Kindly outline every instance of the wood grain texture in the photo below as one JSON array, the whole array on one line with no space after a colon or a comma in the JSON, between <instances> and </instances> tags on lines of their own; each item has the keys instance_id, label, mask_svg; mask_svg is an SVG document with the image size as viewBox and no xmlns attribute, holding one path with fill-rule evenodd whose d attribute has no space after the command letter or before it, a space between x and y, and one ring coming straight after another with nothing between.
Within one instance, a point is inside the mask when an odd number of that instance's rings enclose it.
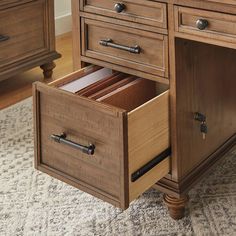
<instances>
[{"instance_id":1,"label":"wood grain texture","mask_svg":"<svg viewBox=\"0 0 236 236\"><path fill-rule=\"evenodd\" d=\"M45 83L49 83L53 81L57 80L66 75L71 73L73 70L72 56L71 33L61 36L56 38L56 44L57 50L64 56L56 61L57 66L54 71L52 78L45 80L42 71L39 67L32 69L23 73L18 74L14 76L0 82L0 109L7 107L16 103L28 97L32 96L32 84L36 81L41 81Z\"/></svg>"},{"instance_id":2,"label":"wood grain texture","mask_svg":"<svg viewBox=\"0 0 236 236\"><path fill-rule=\"evenodd\" d=\"M134 80L131 76L131 80L127 83L121 86L120 86L115 90L98 99L98 101L100 101L126 110L127 111L131 111L140 106L146 102L150 100L156 96L156 93L155 82L146 80L145 79L137 78Z\"/></svg>"},{"instance_id":3,"label":"wood grain texture","mask_svg":"<svg viewBox=\"0 0 236 236\"><path fill-rule=\"evenodd\" d=\"M34 90L35 150L36 159L35 160L35 167L54 176L62 175L59 178L66 182L76 186L81 185L83 190L101 198L121 208L126 209L131 201L142 193L156 181L166 175L169 171L169 158L165 159L148 173L133 184L138 191L133 192L129 180L133 170L128 167L128 163L138 163L141 165L145 164L152 159L169 146L168 99L168 92L162 94L152 99L155 94L150 94L150 91L156 92L156 82L139 79L138 87L146 92L137 97L137 92L135 88L126 94L125 89L121 90L122 96L126 98L126 103L129 102L131 107L135 105L139 107L128 113L123 109L118 108L107 103L100 103L78 95L63 91L55 87L64 84L77 76L77 80L85 75L94 71L94 67L90 67L74 73L67 78L51 84L54 88L40 83L34 83ZM96 146L95 155L89 156L76 149L64 144L60 144L49 138L53 134L59 135L66 132L68 140L87 146L91 143ZM141 134L142 131L143 140L138 138ZM142 127L139 132L136 127ZM157 107L156 112L152 111ZM128 195L132 190L132 195ZM153 134L153 138L149 139ZM158 129L155 128L159 125Z\"/></svg>"},{"instance_id":4,"label":"wood grain texture","mask_svg":"<svg viewBox=\"0 0 236 236\"><path fill-rule=\"evenodd\" d=\"M176 40L176 59L178 62L176 69L177 83L177 124L178 154L178 178L180 179L192 170L204 160L236 132L236 111L235 107L236 95L235 91L236 83L235 77L236 73L234 61L236 60L236 54L234 50L180 39L182 40ZM208 128L208 134L204 141L200 129L200 123L193 118L195 112L199 112L206 115L206 121Z\"/></svg>"},{"instance_id":5,"label":"wood grain texture","mask_svg":"<svg viewBox=\"0 0 236 236\"><path fill-rule=\"evenodd\" d=\"M22 72L37 66L46 64L61 56L55 52L54 14L54 2L47 0L38 0L36 1L20 1L17 6L8 5L4 4L5 8L0 10L0 34L10 38L7 40L0 42L0 81L10 77L20 72Z\"/></svg>"},{"instance_id":6,"label":"wood grain texture","mask_svg":"<svg viewBox=\"0 0 236 236\"><path fill-rule=\"evenodd\" d=\"M198 181L235 141L236 126L235 121L235 97L234 93L235 83L235 51L226 48L236 48L234 22L235 22L236 8L234 0L228 0L224 2L209 0L167 0L153 1L149 3L143 2L144 8L146 4L164 3L168 8L168 31L163 28L156 27L152 21L139 23L129 19L122 18L124 14L117 17L111 9L112 2L104 1L88 0L75 3L76 8L74 12L76 21L75 26L75 57L78 65L82 62L108 67L119 71L168 84L169 82L165 77L170 79L170 90L164 93L128 113L123 111L123 119L119 124L123 129L123 167L120 171L120 182L109 183L104 181L104 185L111 189L110 193L105 192L105 199L116 204L127 207L129 203L158 180L165 176L159 183L160 190L169 194L165 198L171 214L176 219L182 217L186 199L185 195L191 186ZM172 156L166 159L133 184L130 179L131 174L168 147L171 142ZM100 47L98 40L112 38L114 42L122 45L131 46L138 44L144 49L140 57L115 49ZM194 112L200 112L206 115L209 131L204 141L200 132L200 124L193 119ZM204 31L196 30L194 23L199 16L208 19L210 23L208 29ZM56 167L63 173L63 166L69 171L61 153L60 164ZM69 182L71 178L77 178L75 168L64 181ZM143 13L139 6L142 0L138 0L135 7L140 16ZM115 185L122 193L119 198L115 191ZM84 137L75 136L79 141L84 142ZM96 188L93 184L86 183L87 187ZM156 9L152 10L143 14L152 14ZM135 3L128 0L128 4L135 5ZM83 160L79 161L76 165L80 166ZM97 190L94 195L102 193ZM118 99L117 95L111 98ZM169 109L169 97L170 99L170 112ZM141 19L136 16L137 21ZM44 106L48 105L44 101ZM100 185L97 181L95 185ZM212 46L218 45L223 47ZM51 161L49 157L47 161Z\"/></svg>"},{"instance_id":7,"label":"wood grain texture","mask_svg":"<svg viewBox=\"0 0 236 236\"><path fill-rule=\"evenodd\" d=\"M107 86L106 87L102 89L98 89L98 91L93 94L89 96L89 98L94 99L100 102L100 101L104 101L104 98L106 101L107 96L115 91L120 88L128 84L134 80L136 78L133 76L124 76L124 78L121 78L121 80L111 85Z\"/></svg>"},{"instance_id":8,"label":"wood grain texture","mask_svg":"<svg viewBox=\"0 0 236 236\"><path fill-rule=\"evenodd\" d=\"M82 11L100 15L108 16L117 19L122 19L122 20L134 22L146 25L150 25L163 28L167 28L166 11L166 5L162 3L148 1L142 0L137 0L134 2L131 0L127 0L124 2L125 6L125 10L121 13L117 13L114 9L114 7L117 1L113 0L112 1L108 0L80 0L80 10Z\"/></svg>"},{"instance_id":9,"label":"wood grain texture","mask_svg":"<svg viewBox=\"0 0 236 236\"><path fill-rule=\"evenodd\" d=\"M115 29L113 24L106 23L82 18L82 55L88 57L98 59L104 61L112 62L113 64L124 65L131 68L148 73L165 77L167 77L168 73L168 58L167 37L160 34L156 34L135 29L120 26L116 25ZM112 39L114 43L131 47L134 47L135 45L139 45L141 49L141 54L133 54L129 52L109 47L105 47L99 44L99 40L104 40L107 39Z\"/></svg>"},{"instance_id":10,"label":"wood grain texture","mask_svg":"<svg viewBox=\"0 0 236 236\"><path fill-rule=\"evenodd\" d=\"M199 36L201 37L205 37L210 39L214 39L231 43L236 43L236 30L234 26L236 22L236 16L230 14L226 14L215 12L202 10L183 7L175 6L175 30L179 32L186 33ZM198 30L195 22L199 19L203 19L207 20L209 25L206 29L202 30Z\"/></svg>"},{"instance_id":11,"label":"wood grain texture","mask_svg":"<svg viewBox=\"0 0 236 236\"><path fill-rule=\"evenodd\" d=\"M36 131L41 133L39 140L40 144L40 150L37 159L40 160L40 165L42 164L59 171L64 178L64 181L71 177L83 185L89 185L94 189L103 194L105 200L116 199L116 205L124 209L124 201L120 201L124 198L124 188L121 189L122 183L121 182L125 175L120 172L125 169L124 164L124 152L123 135L125 135L123 128L123 110L109 107L91 100L69 93L38 83L34 86L39 94L39 99L38 103L40 108L39 115L40 113ZM66 132L69 140L85 145L93 143L96 147L94 156L89 156L78 150L62 144L59 144L50 139L51 134L60 134ZM106 198L108 194L111 198Z\"/></svg>"},{"instance_id":12,"label":"wood grain texture","mask_svg":"<svg viewBox=\"0 0 236 236\"><path fill-rule=\"evenodd\" d=\"M167 91L134 110L128 114L128 137L129 165L129 171L130 175L155 157L170 146L169 133L169 91ZM131 177L129 180L130 190L129 195L131 200L135 199L138 196L144 191L151 187L155 182L163 177L168 174L170 169L169 162L169 157L151 170L145 175L139 179L135 182L131 182Z\"/></svg>"},{"instance_id":13,"label":"wood grain texture","mask_svg":"<svg viewBox=\"0 0 236 236\"><path fill-rule=\"evenodd\" d=\"M139 77L144 78L158 82L163 83L161 84L169 85L170 82L168 78L163 77L154 75L147 73L134 69L128 67L124 64L125 65L117 65L110 62L106 62L98 59L81 56L81 60L88 63L101 66L103 67L110 68L117 71L123 72L128 74L135 75Z\"/></svg>"}]
</instances>

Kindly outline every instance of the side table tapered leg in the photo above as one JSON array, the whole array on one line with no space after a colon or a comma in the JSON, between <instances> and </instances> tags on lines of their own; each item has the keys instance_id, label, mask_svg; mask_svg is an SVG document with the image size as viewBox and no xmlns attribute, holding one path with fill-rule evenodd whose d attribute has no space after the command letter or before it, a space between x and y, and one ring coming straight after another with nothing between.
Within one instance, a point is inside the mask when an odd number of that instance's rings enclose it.
<instances>
[{"instance_id":1,"label":"side table tapered leg","mask_svg":"<svg viewBox=\"0 0 236 236\"><path fill-rule=\"evenodd\" d=\"M184 217L185 210L185 206L189 199L188 195L184 195L184 196L180 198L176 198L166 194L164 194L164 201L168 208L169 212L170 215L173 219L178 220Z\"/></svg>"},{"instance_id":2,"label":"side table tapered leg","mask_svg":"<svg viewBox=\"0 0 236 236\"><path fill-rule=\"evenodd\" d=\"M57 65L53 62L49 62L51 63L47 63L45 64L40 66L41 69L43 70L44 78L47 79L51 78L53 73L53 70L56 66Z\"/></svg>"}]
</instances>

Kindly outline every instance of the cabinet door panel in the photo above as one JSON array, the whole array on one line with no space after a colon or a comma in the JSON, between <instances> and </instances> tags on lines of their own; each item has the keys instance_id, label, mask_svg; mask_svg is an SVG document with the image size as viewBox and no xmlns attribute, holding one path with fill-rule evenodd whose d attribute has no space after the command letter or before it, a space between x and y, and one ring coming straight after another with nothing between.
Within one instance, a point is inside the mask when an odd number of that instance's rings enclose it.
<instances>
[{"instance_id":1,"label":"cabinet door panel","mask_svg":"<svg viewBox=\"0 0 236 236\"><path fill-rule=\"evenodd\" d=\"M236 83L236 72L235 68L236 52L233 50L220 47L181 39L176 39L176 59L179 63L177 65L177 125L178 155L178 163L180 171L178 175L181 178L189 173L201 163L220 146L236 132L236 95L235 91ZM200 122L194 119L194 112L200 112L206 116L206 122L208 129L205 141L200 131Z\"/></svg>"}]
</instances>

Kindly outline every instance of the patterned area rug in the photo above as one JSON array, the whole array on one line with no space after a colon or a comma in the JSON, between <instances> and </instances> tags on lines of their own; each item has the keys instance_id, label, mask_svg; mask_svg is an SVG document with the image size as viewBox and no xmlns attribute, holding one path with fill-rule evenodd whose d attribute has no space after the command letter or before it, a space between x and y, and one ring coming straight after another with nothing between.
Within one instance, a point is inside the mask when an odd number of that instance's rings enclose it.
<instances>
[{"instance_id":1,"label":"patterned area rug","mask_svg":"<svg viewBox=\"0 0 236 236\"><path fill-rule=\"evenodd\" d=\"M0 236L31 235L46 235L50 236L79 235L85 236L102 235L146 235L217 235L221 236L225 235L236 236L236 147L231 150L214 170L190 192L190 202L187 209L187 215L183 220L175 221L170 218L162 200L162 194L155 190L149 190L138 199L132 203L128 210L122 211L93 197L38 171L34 170L33 161L32 105L32 100L29 98L9 108L0 111Z\"/></svg>"}]
</instances>

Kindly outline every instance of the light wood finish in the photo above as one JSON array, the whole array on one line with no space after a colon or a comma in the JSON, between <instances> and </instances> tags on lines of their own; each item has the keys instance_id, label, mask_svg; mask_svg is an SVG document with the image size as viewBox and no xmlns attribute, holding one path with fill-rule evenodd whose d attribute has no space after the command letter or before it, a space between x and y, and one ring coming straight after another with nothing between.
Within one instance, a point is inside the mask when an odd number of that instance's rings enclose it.
<instances>
[{"instance_id":1,"label":"light wood finish","mask_svg":"<svg viewBox=\"0 0 236 236\"><path fill-rule=\"evenodd\" d=\"M14 104L32 95L32 83L36 81L42 81L48 83L56 80L72 72L73 70L72 54L71 33L69 33L64 35L57 37L56 42L56 47L58 52L62 54L62 58L58 59L56 62L57 66L54 70L53 75L51 79L44 80L44 77L40 68L38 67L23 73L19 74L7 79L0 82L0 110L6 107Z\"/></svg>"},{"instance_id":2,"label":"light wood finish","mask_svg":"<svg viewBox=\"0 0 236 236\"><path fill-rule=\"evenodd\" d=\"M153 159L153 157L159 154L170 146L169 135L169 92L167 91L145 104L132 111L128 115L128 137L129 167L129 173L132 173L137 170L141 167L146 163ZM162 162L151 170L144 176L135 182L131 182L130 177L129 180L130 187L129 196L130 200L137 198L143 191L149 188L159 179L168 174L170 167L170 162L169 157Z\"/></svg>"},{"instance_id":3,"label":"light wood finish","mask_svg":"<svg viewBox=\"0 0 236 236\"><path fill-rule=\"evenodd\" d=\"M126 78L122 79L121 77L119 81L100 90L99 88L95 93L88 96L89 98L94 99L98 101L107 101L105 100L112 96L110 95L117 91L118 88L125 87L123 86L131 83L134 79L134 77L132 76L126 76Z\"/></svg>"},{"instance_id":4,"label":"light wood finish","mask_svg":"<svg viewBox=\"0 0 236 236\"><path fill-rule=\"evenodd\" d=\"M151 170L134 183L138 190L138 192L133 189L128 179L131 174L163 151L169 146L168 99L168 92L160 95L149 101L143 96L143 104L129 113L123 109L122 104L117 104L119 108L110 105L109 101L102 103L68 92L39 83L34 84L35 128L35 153L36 157L35 164L36 168L53 175L56 174L61 176L60 179L71 184L71 181L81 189L115 205L124 209L128 207L129 203L135 198L142 193L159 179L165 176L169 171L169 157L155 166L155 171ZM59 135L64 132L67 134L68 139L84 145L91 143L96 146L95 153L92 157L80 151L71 147L57 143L50 139L50 135L55 134ZM95 70L91 67L74 73L64 80L69 81L76 78L80 78L85 74L91 73ZM138 103L134 100L140 98L136 96L136 88L129 95L132 99L125 98L137 107ZM136 128L142 126L141 132L146 135L141 139L139 138L141 134ZM52 86L64 84L62 80L59 82L52 83ZM145 81L150 84L155 88L156 83ZM142 82L139 86L145 89ZM147 184L150 175L152 179ZM134 164L136 157L138 161ZM156 107L156 112L152 110ZM153 133L153 138L149 139ZM131 168L127 166L131 164Z\"/></svg>"},{"instance_id":5,"label":"light wood finish","mask_svg":"<svg viewBox=\"0 0 236 236\"><path fill-rule=\"evenodd\" d=\"M0 35L9 38L0 42L0 81L10 77L16 74L27 70L37 66L45 65L44 68L48 67L49 63L60 56L55 50L54 16L54 5L53 1L45 0L38 0L34 1L18 1L18 5L12 6L12 1L7 5L3 3L2 7L0 9ZM47 77L52 74L44 73Z\"/></svg>"},{"instance_id":6,"label":"light wood finish","mask_svg":"<svg viewBox=\"0 0 236 236\"><path fill-rule=\"evenodd\" d=\"M114 9L115 4L119 3L119 1L111 0L113 1L107 0L80 0L80 10L85 12L94 13L100 15L108 16L117 19L139 23L163 28L167 28L167 19L166 15L167 13L166 8L166 4L155 2L148 1L144 0L136 0L135 2L131 0L121 1L125 5L125 9L122 13L117 13Z\"/></svg>"},{"instance_id":7,"label":"light wood finish","mask_svg":"<svg viewBox=\"0 0 236 236\"><path fill-rule=\"evenodd\" d=\"M9 37L9 39L0 43L0 52L1 50L0 58L0 62L1 68L10 62L9 61L13 63L18 60L22 60L27 57L40 53L46 52L48 49L48 45L46 45L44 41L45 37L43 33L43 29L44 25L43 18L44 6L41 1L37 1L36 3L24 5L17 8L9 8L0 13L0 20L1 24L0 29L1 34ZM28 22L31 21L32 27L28 28Z\"/></svg>"},{"instance_id":8,"label":"light wood finish","mask_svg":"<svg viewBox=\"0 0 236 236\"><path fill-rule=\"evenodd\" d=\"M150 81L143 79L140 78L133 80L128 83L124 85L119 87L108 94L96 100L106 103L111 104L111 105L121 107L127 111L131 111L140 106L144 103L150 100L156 96L156 93L155 82Z\"/></svg>"},{"instance_id":9,"label":"light wood finish","mask_svg":"<svg viewBox=\"0 0 236 236\"><path fill-rule=\"evenodd\" d=\"M164 84L171 85L167 92L161 92L160 96L156 97L130 112L123 110L123 134L122 146L124 153L121 171L116 176L122 180L117 185L117 191L122 192L119 198L104 194L102 198L116 205L127 207L129 202L149 187L162 176L167 174L154 186L166 194L164 199L172 217L176 219L182 218L187 200L186 194L193 185L202 178L230 147L236 143L236 114L235 103L236 99L234 89L236 85L235 74L235 51L227 48L236 49L234 21L236 14L236 5L234 0L219 1L207 0L160 0L155 2L166 4L167 8L167 29L155 27L151 19L149 23L140 23L119 17L112 11L105 10L107 2L90 0L86 3L97 4L105 8L86 6L89 10L85 12L82 5L79 6L78 0L72 0L76 7L73 11L76 22L73 31L75 47L74 57L79 68L85 62L149 79L158 81ZM160 154L171 143L171 156L164 160L134 183L129 179L132 173L150 160L151 156ZM116 44L116 37L121 41L117 42L122 45L132 46L138 44L145 49L141 55L132 55L109 48L100 47L98 41L107 37L112 38ZM205 140L200 130L200 122L194 120L194 112L203 113L206 117L208 132ZM196 29L194 25L197 17L206 18L210 23L207 29L201 31ZM56 177L65 181L65 177L57 170L40 164L38 168ZM78 187L77 183L66 177L66 182ZM103 186L109 186L108 192L114 190L114 185L107 183ZM165 127L170 128L170 135L165 136ZM165 47L160 55L159 47L162 43ZM110 93L111 98L118 99L118 95ZM163 139L154 140L160 135L164 135ZM64 93L63 97L75 95ZM40 101L38 92L36 102ZM133 113L134 120L130 121ZM137 8L141 0L136 3ZM54 96L58 93L53 90ZM41 117L36 116L39 122ZM115 167L121 163L116 162ZM99 191L93 190L97 195ZM93 109L97 112L96 105ZM45 91L51 91L48 87ZM86 100L89 104L92 100ZM85 128L91 128L90 124ZM124 86L121 91L125 92ZM90 119L94 121L94 116ZM161 122L162 117L165 121ZM77 110L73 113L77 114ZM159 145L163 145L162 149ZM88 187L84 190L88 191Z\"/></svg>"},{"instance_id":10,"label":"light wood finish","mask_svg":"<svg viewBox=\"0 0 236 236\"><path fill-rule=\"evenodd\" d=\"M177 131L178 142L179 144L178 155L182 157L178 161L177 173L178 171L178 179L182 178L198 166L202 162L222 144L228 139L236 133L236 124L235 120L236 114L235 104L236 100L235 93L235 82L236 72L235 68L236 52L231 49L227 49L215 46L184 40L176 40L176 59L178 63L176 70L177 82L177 95L178 99L177 104L178 108L177 115L177 126L179 127ZM208 128L208 132L205 141L202 137L200 130L200 122L194 120L194 112L199 112L205 115ZM187 96L189 102L184 102ZM222 70L222 68L227 68L227 70ZM188 64L184 61L187 60Z\"/></svg>"},{"instance_id":11,"label":"light wood finish","mask_svg":"<svg viewBox=\"0 0 236 236\"><path fill-rule=\"evenodd\" d=\"M153 32L158 33L165 35L168 35L168 30L165 28L160 28L149 25L140 24L135 22L125 21L118 19L114 18L110 18L106 16L91 14L93 13L81 12L79 13L81 17L91 19L98 21L101 21L114 24L123 26L130 27L137 29Z\"/></svg>"},{"instance_id":12,"label":"light wood finish","mask_svg":"<svg viewBox=\"0 0 236 236\"><path fill-rule=\"evenodd\" d=\"M113 69L114 70L134 75L138 77L144 78L155 81L159 82L168 86L170 81L169 80L168 78L163 77L146 73L135 69L129 68L124 65L117 65L110 62L106 62L101 60L83 56L81 56L81 60L83 60L83 62L87 62L87 63L104 67Z\"/></svg>"},{"instance_id":13,"label":"light wood finish","mask_svg":"<svg viewBox=\"0 0 236 236\"><path fill-rule=\"evenodd\" d=\"M219 13L217 12L207 11L195 9L183 7L175 6L175 30L179 32L191 34L212 39L215 39L232 43L236 43L236 31L235 27L236 19L236 14L235 16L228 14ZM196 21L200 19L207 20L209 25L203 30L199 30L196 25Z\"/></svg>"},{"instance_id":14,"label":"light wood finish","mask_svg":"<svg viewBox=\"0 0 236 236\"><path fill-rule=\"evenodd\" d=\"M112 62L113 64L124 65L127 67L144 72L164 77L168 77L168 57L167 36L152 33L120 26L117 25L115 28L113 24L111 24L82 18L82 28L83 32L82 37L82 55L87 57L92 58L98 59L102 61ZM114 48L108 47L103 46L99 44L100 40L105 40L108 39L112 39L115 44L124 45L129 47L133 47L136 45L140 46L141 50L140 54L136 54L132 53L122 50Z\"/></svg>"}]
</instances>

